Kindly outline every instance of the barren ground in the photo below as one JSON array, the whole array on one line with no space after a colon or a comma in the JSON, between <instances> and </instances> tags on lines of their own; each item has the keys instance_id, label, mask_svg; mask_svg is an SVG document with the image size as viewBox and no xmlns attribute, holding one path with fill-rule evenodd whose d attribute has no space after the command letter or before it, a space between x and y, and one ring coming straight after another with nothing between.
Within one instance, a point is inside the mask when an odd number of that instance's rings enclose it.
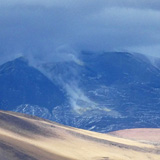
<instances>
[{"instance_id":1,"label":"barren ground","mask_svg":"<svg viewBox=\"0 0 160 160\"><path fill-rule=\"evenodd\" d=\"M0 159L7 160L57 160L160 160L160 145L156 144L140 142L136 140L131 140L123 138L118 137L106 134L102 134L83 130L65 126L52 122L44 120L34 117L27 116L10 112L6 112L0 111ZM152 137L160 135L157 131ZM150 141L151 139L147 139Z\"/></svg>"}]
</instances>

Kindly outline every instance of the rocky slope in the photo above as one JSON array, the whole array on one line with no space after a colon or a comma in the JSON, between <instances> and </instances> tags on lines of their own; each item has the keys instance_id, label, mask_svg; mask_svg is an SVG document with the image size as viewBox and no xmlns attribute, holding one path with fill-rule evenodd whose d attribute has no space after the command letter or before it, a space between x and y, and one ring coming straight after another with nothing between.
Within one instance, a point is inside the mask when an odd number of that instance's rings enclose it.
<instances>
[{"instance_id":1,"label":"rocky slope","mask_svg":"<svg viewBox=\"0 0 160 160\"><path fill-rule=\"evenodd\" d=\"M144 55L118 52L98 53L82 52L76 60L45 63L32 67L22 59L17 59L0 66L0 92L1 96L0 107L1 109L12 110L45 118L67 125L99 132L105 132L130 128L156 128L160 127L160 110L159 106L160 102L160 71L158 67L158 61L154 64L149 61Z\"/></svg>"}]
</instances>

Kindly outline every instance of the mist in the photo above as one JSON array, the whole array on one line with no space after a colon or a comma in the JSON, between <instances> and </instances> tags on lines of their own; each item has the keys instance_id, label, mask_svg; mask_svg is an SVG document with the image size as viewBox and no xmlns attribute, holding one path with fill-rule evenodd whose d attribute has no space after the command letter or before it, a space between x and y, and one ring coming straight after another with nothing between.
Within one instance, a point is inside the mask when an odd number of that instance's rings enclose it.
<instances>
[{"instance_id":1,"label":"mist","mask_svg":"<svg viewBox=\"0 0 160 160\"><path fill-rule=\"evenodd\" d=\"M22 1L18 0L14 1L8 0L4 1L0 0L0 63L21 56L29 57L31 59L36 59L39 61L73 60L83 50L87 50L95 52L112 51L119 51L138 52L152 56L160 57L160 23L159 19L160 15L160 2L157 0L152 1L138 0L134 1L128 0L124 0L120 1L116 0L107 0L109 1L101 0L86 1L74 0L65 0L59 1L55 0L51 1L38 0L26 0Z\"/></svg>"}]
</instances>

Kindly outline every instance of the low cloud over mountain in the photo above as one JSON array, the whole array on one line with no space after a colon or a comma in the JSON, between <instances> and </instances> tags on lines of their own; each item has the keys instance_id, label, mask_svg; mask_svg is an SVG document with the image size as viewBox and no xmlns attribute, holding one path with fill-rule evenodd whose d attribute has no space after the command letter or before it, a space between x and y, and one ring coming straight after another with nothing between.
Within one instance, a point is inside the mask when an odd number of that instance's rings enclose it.
<instances>
[{"instance_id":1,"label":"low cloud over mountain","mask_svg":"<svg viewBox=\"0 0 160 160\"><path fill-rule=\"evenodd\" d=\"M124 0L120 1L116 0L112 0L104 1L106 0L81 1L67 0L57 1L59 0L47 1L28 0L22 1L18 0L14 1L9 0L5 1L0 0L0 43L0 57L1 61L5 61L7 59L21 55L33 56L42 60L47 55L48 59L56 59L58 52L59 55L59 49L63 48L67 48L67 53L74 49L77 52L81 50L106 51L113 50L120 51L125 50L144 53L150 55L159 56L160 42L160 30L159 32L160 24L159 20L160 14L159 10L160 6L159 0L149 1L142 0L138 1Z\"/></svg>"}]
</instances>

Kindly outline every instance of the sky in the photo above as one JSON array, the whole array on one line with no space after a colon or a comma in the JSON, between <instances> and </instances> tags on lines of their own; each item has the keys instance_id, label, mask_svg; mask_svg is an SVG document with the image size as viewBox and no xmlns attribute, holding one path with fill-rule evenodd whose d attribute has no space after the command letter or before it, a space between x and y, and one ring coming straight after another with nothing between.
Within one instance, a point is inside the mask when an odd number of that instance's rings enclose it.
<instances>
[{"instance_id":1,"label":"sky","mask_svg":"<svg viewBox=\"0 0 160 160\"><path fill-rule=\"evenodd\" d=\"M23 55L30 57L35 57L38 59L65 59L74 58L71 54L75 55L84 50L96 52L113 51L120 51L137 52L152 56L160 57L160 0L22 0L0 0L0 62L4 61L7 59Z\"/></svg>"}]
</instances>

